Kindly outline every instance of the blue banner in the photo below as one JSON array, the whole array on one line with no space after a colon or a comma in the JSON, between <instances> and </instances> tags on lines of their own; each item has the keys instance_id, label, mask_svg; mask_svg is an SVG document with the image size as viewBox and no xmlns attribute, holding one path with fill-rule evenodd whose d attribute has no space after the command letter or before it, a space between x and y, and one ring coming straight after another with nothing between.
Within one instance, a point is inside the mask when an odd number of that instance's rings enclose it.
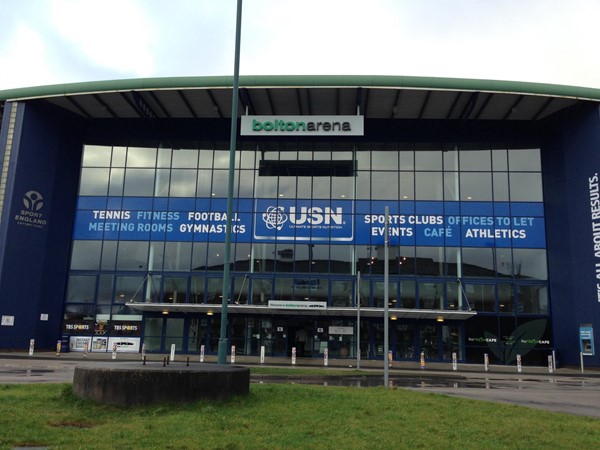
<instances>
[{"instance_id":1,"label":"blue banner","mask_svg":"<svg viewBox=\"0 0 600 450\"><path fill-rule=\"evenodd\" d=\"M470 202L397 202L391 205L388 201L241 199L234 201L234 211L232 215L232 240L239 242L305 242L343 244L380 245L384 243L385 226L385 206L389 207L389 233L391 245L492 247L545 248L545 227L542 203ZM157 198L80 197L75 221L74 240L148 240L225 242L226 222L226 199L179 199Z\"/></svg>"}]
</instances>

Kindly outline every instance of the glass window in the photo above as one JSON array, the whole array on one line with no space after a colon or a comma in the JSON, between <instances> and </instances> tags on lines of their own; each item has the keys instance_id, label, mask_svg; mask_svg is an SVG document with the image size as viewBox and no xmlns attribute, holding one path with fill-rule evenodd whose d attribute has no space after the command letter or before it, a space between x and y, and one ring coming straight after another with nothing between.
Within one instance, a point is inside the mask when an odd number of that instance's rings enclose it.
<instances>
[{"instance_id":1,"label":"glass window","mask_svg":"<svg viewBox=\"0 0 600 450\"><path fill-rule=\"evenodd\" d=\"M447 201L455 201L459 200L459 191L460 193L459 184L459 172L446 172L443 174L444 184L444 199Z\"/></svg>"},{"instance_id":2,"label":"glass window","mask_svg":"<svg viewBox=\"0 0 600 450\"><path fill-rule=\"evenodd\" d=\"M494 277L494 267L493 248L462 248L462 276L469 277Z\"/></svg>"},{"instance_id":3,"label":"glass window","mask_svg":"<svg viewBox=\"0 0 600 450\"><path fill-rule=\"evenodd\" d=\"M172 168L181 168L196 169L198 164L198 150L182 149L175 149L172 153Z\"/></svg>"},{"instance_id":4,"label":"glass window","mask_svg":"<svg viewBox=\"0 0 600 450\"><path fill-rule=\"evenodd\" d=\"M95 297L96 287L96 276L87 276L71 275L69 279L67 295L67 302L77 302L75 303L93 302Z\"/></svg>"},{"instance_id":5,"label":"glass window","mask_svg":"<svg viewBox=\"0 0 600 450\"><path fill-rule=\"evenodd\" d=\"M124 196L152 196L154 192L154 187L155 169L127 169L126 173L124 191Z\"/></svg>"},{"instance_id":6,"label":"glass window","mask_svg":"<svg viewBox=\"0 0 600 450\"><path fill-rule=\"evenodd\" d=\"M399 195L401 200L415 200L414 173L410 172L399 172Z\"/></svg>"},{"instance_id":7,"label":"glass window","mask_svg":"<svg viewBox=\"0 0 600 450\"><path fill-rule=\"evenodd\" d=\"M98 270L100 263L102 241L74 241L73 244L70 269L75 270Z\"/></svg>"},{"instance_id":8,"label":"glass window","mask_svg":"<svg viewBox=\"0 0 600 450\"><path fill-rule=\"evenodd\" d=\"M158 301L153 288L152 290L153 285L149 278L145 290L144 285L145 278L142 276L117 276L115 286L115 303L140 302L145 300L143 299Z\"/></svg>"},{"instance_id":9,"label":"glass window","mask_svg":"<svg viewBox=\"0 0 600 450\"><path fill-rule=\"evenodd\" d=\"M120 241L118 249L116 269L118 270L132 270L143 271L147 270L148 256L148 251L149 243L141 241Z\"/></svg>"},{"instance_id":10,"label":"glass window","mask_svg":"<svg viewBox=\"0 0 600 450\"><path fill-rule=\"evenodd\" d=\"M236 304L247 304L248 302L249 285L249 281L247 276L240 276L234 278L233 295L233 302Z\"/></svg>"},{"instance_id":11,"label":"glass window","mask_svg":"<svg viewBox=\"0 0 600 450\"><path fill-rule=\"evenodd\" d=\"M417 271L417 275L426 275L443 276L444 272L444 247L416 247Z\"/></svg>"},{"instance_id":12,"label":"glass window","mask_svg":"<svg viewBox=\"0 0 600 450\"><path fill-rule=\"evenodd\" d=\"M235 186L238 186L237 198L253 198L254 192L254 172L249 170L237 170L234 175L235 176L234 183L234 192L235 190Z\"/></svg>"},{"instance_id":13,"label":"glass window","mask_svg":"<svg viewBox=\"0 0 600 450\"><path fill-rule=\"evenodd\" d=\"M183 343L184 319L176 318L167 318L166 321L165 333L165 337L164 341L165 349L170 349L173 344L175 345L176 351L182 351Z\"/></svg>"},{"instance_id":14,"label":"glass window","mask_svg":"<svg viewBox=\"0 0 600 450\"><path fill-rule=\"evenodd\" d=\"M370 199L370 191L371 173L364 171L358 171L356 178L356 199Z\"/></svg>"},{"instance_id":15,"label":"glass window","mask_svg":"<svg viewBox=\"0 0 600 450\"><path fill-rule=\"evenodd\" d=\"M516 278L527 278L541 280L547 280L547 265L546 250L542 249L513 249L513 262L514 260L513 273Z\"/></svg>"},{"instance_id":16,"label":"glass window","mask_svg":"<svg viewBox=\"0 0 600 450\"><path fill-rule=\"evenodd\" d=\"M112 161L111 166L114 167L125 167L126 157L127 153L127 149L128 148L124 147L115 146L113 149Z\"/></svg>"},{"instance_id":17,"label":"glass window","mask_svg":"<svg viewBox=\"0 0 600 450\"><path fill-rule=\"evenodd\" d=\"M164 269L166 271L190 271L190 262L192 250L192 243L188 242L166 242L165 246Z\"/></svg>"},{"instance_id":18,"label":"glass window","mask_svg":"<svg viewBox=\"0 0 600 450\"><path fill-rule=\"evenodd\" d=\"M125 170L121 168L112 168L110 171L109 192L108 193L109 196L123 196L124 181L125 175Z\"/></svg>"},{"instance_id":19,"label":"glass window","mask_svg":"<svg viewBox=\"0 0 600 450\"><path fill-rule=\"evenodd\" d=\"M511 277L513 264L512 263L512 254L510 248L495 248L496 270L496 275L499 277Z\"/></svg>"},{"instance_id":20,"label":"glass window","mask_svg":"<svg viewBox=\"0 0 600 450\"><path fill-rule=\"evenodd\" d=\"M492 192L491 173L481 173L461 172L460 177L460 199L463 201L493 201Z\"/></svg>"},{"instance_id":21,"label":"glass window","mask_svg":"<svg viewBox=\"0 0 600 450\"><path fill-rule=\"evenodd\" d=\"M276 253L276 248L275 244L256 244L252 247L254 251L253 255L255 271L258 272L273 272L275 264L274 265L274 260Z\"/></svg>"},{"instance_id":22,"label":"glass window","mask_svg":"<svg viewBox=\"0 0 600 450\"><path fill-rule=\"evenodd\" d=\"M318 199L329 199L331 196L331 179L328 177L313 177L313 198Z\"/></svg>"},{"instance_id":23,"label":"glass window","mask_svg":"<svg viewBox=\"0 0 600 450\"><path fill-rule=\"evenodd\" d=\"M161 271L163 268L164 254L164 250L165 242L150 242L150 250L148 260L149 261L148 266L148 271Z\"/></svg>"},{"instance_id":24,"label":"glass window","mask_svg":"<svg viewBox=\"0 0 600 450\"><path fill-rule=\"evenodd\" d=\"M171 173L170 169L157 169L156 174L155 186L154 191L154 197L167 197L169 194L170 181Z\"/></svg>"},{"instance_id":25,"label":"glass window","mask_svg":"<svg viewBox=\"0 0 600 450\"><path fill-rule=\"evenodd\" d=\"M353 297L353 280L331 280L331 288L332 306L337 307L350 307L354 305L355 301ZM322 296L325 301L327 296Z\"/></svg>"},{"instance_id":26,"label":"glass window","mask_svg":"<svg viewBox=\"0 0 600 450\"><path fill-rule=\"evenodd\" d=\"M84 196L89 196L96 195L105 196L107 193L109 177L109 168L83 168L81 172L81 178L80 182L79 195Z\"/></svg>"},{"instance_id":27,"label":"glass window","mask_svg":"<svg viewBox=\"0 0 600 450\"><path fill-rule=\"evenodd\" d=\"M238 151L236 157L236 161L239 161L238 167L242 169L255 169L255 161L260 153L253 150L245 150L243 151Z\"/></svg>"},{"instance_id":28,"label":"glass window","mask_svg":"<svg viewBox=\"0 0 600 450\"><path fill-rule=\"evenodd\" d=\"M167 168L171 167L172 149L168 148L159 148L158 151L157 163L157 167Z\"/></svg>"},{"instance_id":29,"label":"glass window","mask_svg":"<svg viewBox=\"0 0 600 450\"><path fill-rule=\"evenodd\" d=\"M212 176L213 178L211 196L225 198L227 198L228 192L228 185L229 175L228 171L224 170L215 170Z\"/></svg>"},{"instance_id":30,"label":"glass window","mask_svg":"<svg viewBox=\"0 0 600 450\"><path fill-rule=\"evenodd\" d=\"M373 150L371 162L373 171L380 170L397 170L398 166L398 152L395 150L388 151L384 150Z\"/></svg>"},{"instance_id":31,"label":"glass window","mask_svg":"<svg viewBox=\"0 0 600 450\"><path fill-rule=\"evenodd\" d=\"M370 157L371 155L369 150L363 149L357 149L355 152L356 166L357 170L364 171L369 171L371 167Z\"/></svg>"},{"instance_id":32,"label":"glass window","mask_svg":"<svg viewBox=\"0 0 600 450\"><path fill-rule=\"evenodd\" d=\"M412 309L416 308L416 297L417 299L416 290L416 282L412 280L400 280L400 301L399 308Z\"/></svg>"},{"instance_id":33,"label":"glass window","mask_svg":"<svg viewBox=\"0 0 600 450\"><path fill-rule=\"evenodd\" d=\"M186 303L187 287L187 278L183 277L163 277L163 303Z\"/></svg>"},{"instance_id":34,"label":"glass window","mask_svg":"<svg viewBox=\"0 0 600 450\"><path fill-rule=\"evenodd\" d=\"M102 249L101 270L114 270L116 265L117 245L117 241L104 241Z\"/></svg>"},{"instance_id":35,"label":"glass window","mask_svg":"<svg viewBox=\"0 0 600 450\"><path fill-rule=\"evenodd\" d=\"M349 245L332 245L330 248L330 273L337 273L348 274L352 273L353 246Z\"/></svg>"},{"instance_id":36,"label":"glass window","mask_svg":"<svg viewBox=\"0 0 600 450\"><path fill-rule=\"evenodd\" d=\"M460 150L460 171L491 171L491 155L489 150Z\"/></svg>"},{"instance_id":37,"label":"glass window","mask_svg":"<svg viewBox=\"0 0 600 450\"><path fill-rule=\"evenodd\" d=\"M229 150L215 150L214 153L214 168L217 169L228 169L229 167Z\"/></svg>"},{"instance_id":38,"label":"glass window","mask_svg":"<svg viewBox=\"0 0 600 450\"><path fill-rule=\"evenodd\" d=\"M508 151L509 171L534 171L541 172L541 161L539 149L513 149Z\"/></svg>"},{"instance_id":39,"label":"glass window","mask_svg":"<svg viewBox=\"0 0 600 450\"><path fill-rule=\"evenodd\" d=\"M374 199L381 200L397 200L399 191L398 184L398 172L378 172L372 174L372 194Z\"/></svg>"},{"instance_id":40,"label":"glass window","mask_svg":"<svg viewBox=\"0 0 600 450\"><path fill-rule=\"evenodd\" d=\"M540 173L517 173L511 172L509 176L510 182L510 197L511 201L539 202L543 202L542 178Z\"/></svg>"},{"instance_id":41,"label":"glass window","mask_svg":"<svg viewBox=\"0 0 600 450\"><path fill-rule=\"evenodd\" d=\"M414 159L414 152L411 150L401 150L399 153L399 169L401 170L410 171L414 170L415 166Z\"/></svg>"},{"instance_id":42,"label":"glass window","mask_svg":"<svg viewBox=\"0 0 600 450\"><path fill-rule=\"evenodd\" d=\"M462 294L460 284L457 282L448 282L446 285L446 308L452 310L463 309L462 298Z\"/></svg>"},{"instance_id":43,"label":"glass window","mask_svg":"<svg viewBox=\"0 0 600 450\"><path fill-rule=\"evenodd\" d=\"M190 303L204 304L205 300L205 286L206 278L203 276L191 276L190 299Z\"/></svg>"},{"instance_id":44,"label":"glass window","mask_svg":"<svg viewBox=\"0 0 600 450\"><path fill-rule=\"evenodd\" d=\"M526 286L517 286L518 306L519 313L540 314L548 314L548 301L547 286L540 286L526 285Z\"/></svg>"},{"instance_id":45,"label":"glass window","mask_svg":"<svg viewBox=\"0 0 600 450\"><path fill-rule=\"evenodd\" d=\"M492 162L494 171L508 171L508 166L507 151L503 149L501 150L495 149L497 150L492 150Z\"/></svg>"},{"instance_id":46,"label":"glass window","mask_svg":"<svg viewBox=\"0 0 600 450\"><path fill-rule=\"evenodd\" d=\"M208 248L208 244L204 242L193 242L192 262L191 266L192 270L206 270L206 265Z\"/></svg>"},{"instance_id":47,"label":"glass window","mask_svg":"<svg viewBox=\"0 0 600 450\"><path fill-rule=\"evenodd\" d=\"M103 146L89 145L84 146L82 164L83 167L110 167L112 149L111 147Z\"/></svg>"},{"instance_id":48,"label":"glass window","mask_svg":"<svg viewBox=\"0 0 600 450\"><path fill-rule=\"evenodd\" d=\"M467 284L465 288L468 302L473 309L479 312L496 312L496 302L495 287L494 285L474 284Z\"/></svg>"},{"instance_id":49,"label":"glass window","mask_svg":"<svg viewBox=\"0 0 600 450\"><path fill-rule=\"evenodd\" d=\"M385 294L384 296L385 283L382 281L372 280L371 282L372 306L378 308L384 308ZM397 303L398 295L398 285L396 281L390 280L388 283L388 307L396 307ZM366 281L365 279L363 283Z\"/></svg>"},{"instance_id":50,"label":"glass window","mask_svg":"<svg viewBox=\"0 0 600 450\"><path fill-rule=\"evenodd\" d=\"M211 149L200 149L199 154L199 161L198 166L199 168L208 169L212 169L213 163L213 150Z\"/></svg>"},{"instance_id":51,"label":"glass window","mask_svg":"<svg viewBox=\"0 0 600 450\"><path fill-rule=\"evenodd\" d=\"M442 172L418 172L415 174L416 194L416 200L443 200L443 189Z\"/></svg>"},{"instance_id":52,"label":"glass window","mask_svg":"<svg viewBox=\"0 0 600 450\"><path fill-rule=\"evenodd\" d=\"M447 150L443 151L443 165L444 171L459 171L459 154L458 150L454 149L455 150Z\"/></svg>"},{"instance_id":53,"label":"glass window","mask_svg":"<svg viewBox=\"0 0 600 450\"><path fill-rule=\"evenodd\" d=\"M252 304L257 305L266 305L271 298L272 284L272 280L262 279L253 279L252 282Z\"/></svg>"},{"instance_id":54,"label":"glass window","mask_svg":"<svg viewBox=\"0 0 600 450\"><path fill-rule=\"evenodd\" d=\"M157 148L147 148L129 147L127 154L127 167L149 167L154 168L156 165Z\"/></svg>"},{"instance_id":55,"label":"glass window","mask_svg":"<svg viewBox=\"0 0 600 450\"><path fill-rule=\"evenodd\" d=\"M429 170L441 171L443 167L443 155L441 151L423 151L417 150L415 153L415 170L419 171L424 170L426 171Z\"/></svg>"},{"instance_id":56,"label":"glass window","mask_svg":"<svg viewBox=\"0 0 600 450\"><path fill-rule=\"evenodd\" d=\"M197 170L193 169L173 169L171 177L169 196L174 197L194 197L196 192L196 182Z\"/></svg>"},{"instance_id":57,"label":"glass window","mask_svg":"<svg viewBox=\"0 0 600 450\"><path fill-rule=\"evenodd\" d=\"M113 288L114 276L111 274L100 274L98 280L98 286L97 303L103 303L107 304L112 303L113 299Z\"/></svg>"},{"instance_id":58,"label":"glass window","mask_svg":"<svg viewBox=\"0 0 600 450\"><path fill-rule=\"evenodd\" d=\"M206 297L206 303L213 304L221 304L222 302L223 282L223 278L207 278Z\"/></svg>"},{"instance_id":59,"label":"glass window","mask_svg":"<svg viewBox=\"0 0 600 450\"><path fill-rule=\"evenodd\" d=\"M505 202L509 201L508 175L508 173L502 173L493 173L493 195L494 201L499 202Z\"/></svg>"},{"instance_id":60,"label":"glass window","mask_svg":"<svg viewBox=\"0 0 600 450\"><path fill-rule=\"evenodd\" d=\"M210 242L208 249L208 259L207 266L208 270L213 270L222 271L224 267L224 255L225 245L224 243Z\"/></svg>"},{"instance_id":61,"label":"glass window","mask_svg":"<svg viewBox=\"0 0 600 450\"><path fill-rule=\"evenodd\" d=\"M499 313L514 313L514 303L515 303L513 286L509 284L498 284L498 291Z\"/></svg>"},{"instance_id":62,"label":"glass window","mask_svg":"<svg viewBox=\"0 0 600 450\"><path fill-rule=\"evenodd\" d=\"M212 179L212 170L199 170L198 172L196 196L202 198L207 198L211 197L212 189L211 191Z\"/></svg>"},{"instance_id":63,"label":"glass window","mask_svg":"<svg viewBox=\"0 0 600 450\"><path fill-rule=\"evenodd\" d=\"M418 282L419 296L419 305L420 309L443 309L444 299L444 283L424 282Z\"/></svg>"}]
</instances>

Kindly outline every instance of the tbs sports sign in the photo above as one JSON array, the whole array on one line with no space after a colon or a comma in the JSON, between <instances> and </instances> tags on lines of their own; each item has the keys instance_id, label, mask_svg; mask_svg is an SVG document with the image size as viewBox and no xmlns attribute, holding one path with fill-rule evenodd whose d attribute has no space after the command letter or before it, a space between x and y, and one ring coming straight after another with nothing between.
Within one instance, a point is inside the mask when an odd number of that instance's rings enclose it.
<instances>
[{"instance_id":1,"label":"tbs sports sign","mask_svg":"<svg viewBox=\"0 0 600 450\"><path fill-rule=\"evenodd\" d=\"M323 241L353 241L353 203L349 201L341 201L335 202L325 201L301 202L293 200L282 201L263 199L256 201L256 213L254 217L254 238L270 240Z\"/></svg>"}]
</instances>

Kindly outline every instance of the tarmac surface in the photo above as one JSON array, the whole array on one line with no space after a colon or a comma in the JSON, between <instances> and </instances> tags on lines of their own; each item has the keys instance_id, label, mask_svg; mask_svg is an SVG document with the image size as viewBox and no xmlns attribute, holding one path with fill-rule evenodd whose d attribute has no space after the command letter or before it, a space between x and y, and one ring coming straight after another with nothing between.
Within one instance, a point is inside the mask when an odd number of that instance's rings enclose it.
<instances>
[{"instance_id":1,"label":"tarmac surface","mask_svg":"<svg viewBox=\"0 0 600 450\"><path fill-rule=\"evenodd\" d=\"M600 419L600 370L586 369L583 374L580 368L560 368L550 373L547 367L523 367L520 373L515 366L490 366L487 372L482 365L459 364L455 371L450 363L429 363L422 369L417 362L394 362L388 373L388 382L390 387L496 402L515 404L527 407L591 417ZM54 353L36 353L31 357L25 352L0 353L0 384L47 383L57 383L72 382L74 370L76 366L137 361L142 365L142 355L133 353L118 353L113 361L111 353L90 353L85 356L81 353L64 353L57 357ZM254 374L250 377L252 383L279 383L286 382L320 384L330 386L353 386L362 388L383 385L383 361L360 361L361 375L338 377L332 371L346 370L351 371L356 369L356 360L329 359L327 367L322 359L312 358L298 359L293 366L290 358L266 358L263 364L255 357L238 357L234 364L251 367L321 368L323 373L317 376L286 377ZM198 356L176 355L175 360L166 365L165 370L171 367L201 364L215 364L216 356L209 356L201 363ZM148 354L145 363L162 367L169 355Z\"/></svg>"}]
</instances>

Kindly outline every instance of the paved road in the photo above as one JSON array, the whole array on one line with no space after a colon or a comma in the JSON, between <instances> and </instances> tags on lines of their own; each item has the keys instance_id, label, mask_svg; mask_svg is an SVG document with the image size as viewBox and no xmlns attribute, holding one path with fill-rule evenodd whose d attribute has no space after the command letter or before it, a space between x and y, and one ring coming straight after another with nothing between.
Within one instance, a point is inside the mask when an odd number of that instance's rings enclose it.
<instances>
[{"instance_id":1,"label":"paved road","mask_svg":"<svg viewBox=\"0 0 600 450\"><path fill-rule=\"evenodd\" d=\"M600 418L600 377L598 372L583 375L575 370L565 370L550 375L539 368L535 373L489 372L478 371L472 368L456 372L443 370L421 370L409 368L397 368L390 371L390 384L397 387L474 399L515 404L547 410ZM0 357L0 384L21 383L59 383L72 381L75 366L107 361L107 357L83 359L80 354L75 357L43 358L14 357L3 354ZM375 372L369 378L343 379L345 380L326 378L327 368L323 373L324 377L311 379L303 378L301 382L321 383L330 385L341 384L360 386L381 385L381 377ZM281 382L286 380L265 377L262 382ZM131 355L128 360L138 359L140 355ZM156 360L151 363L160 365L160 360Z\"/></svg>"}]
</instances>

